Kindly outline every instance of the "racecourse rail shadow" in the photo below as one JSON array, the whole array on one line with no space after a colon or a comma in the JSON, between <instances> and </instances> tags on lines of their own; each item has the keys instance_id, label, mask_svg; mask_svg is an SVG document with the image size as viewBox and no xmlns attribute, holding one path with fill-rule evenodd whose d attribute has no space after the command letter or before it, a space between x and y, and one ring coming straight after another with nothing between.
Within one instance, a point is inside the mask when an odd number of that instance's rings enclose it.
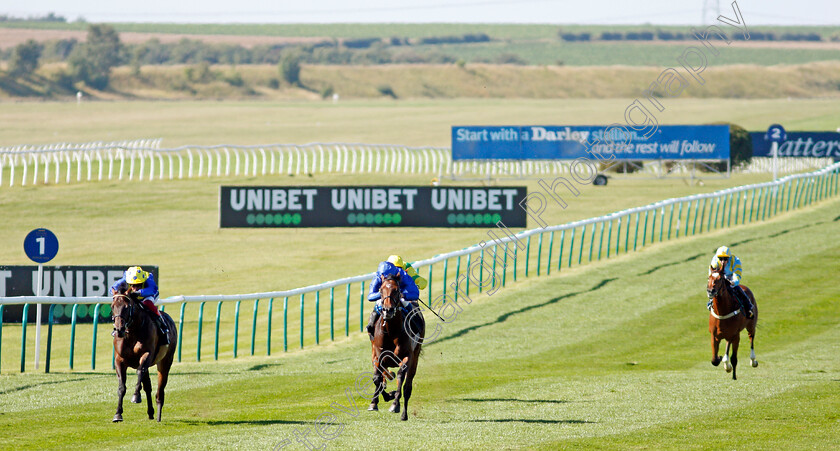
<instances>
[{"instance_id":1,"label":"racecourse rail shadow","mask_svg":"<svg viewBox=\"0 0 840 451\"><path fill-rule=\"evenodd\" d=\"M596 291L612 281L618 280L618 278L608 278L601 281L592 288L587 290L570 293L557 297L540 304L536 304L524 307L520 309L498 316L496 320L473 326L468 327L448 336L423 345L426 347L460 337L472 331L485 327L500 323L505 321L512 316L532 310L554 304L564 299Z\"/></svg>"},{"instance_id":2,"label":"racecourse rail shadow","mask_svg":"<svg viewBox=\"0 0 840 451\"><path fill-rule=\"evenodd\" d=\"M639 273L637 276L648 275L660 269L667 267L689 262L697 259L705 255L701 253L702 254L697 254L686 259L680 261L662 264L663 265L656 266L645 272Z\"/></svg>"},{"instance_id":3,"label":"racecourse rail shadow","mask_svg":"<svg viewBox=\"0 0 840 451\"><path fill-rule=\"evenodd\" d=\"M582 420L577 420L573 419L569 420L556 420L534 419L476 419L469 422L497 423L504 423L519 422L526 423L549 424L596 424L597 422Z\"/></svg>"},{"instance_id":4,"label":"racecourse rail shadow","mask_svg":"<svg viewBox=\"0 0 840 451\"><path fill-rule=\"evenodd\" d=\"M545 403L560 404L572 402L565 400L555 400L533 399L502 398L461 398L462 401L475 402L510 402L533 403Z\"/></svg>"}]
</instances>

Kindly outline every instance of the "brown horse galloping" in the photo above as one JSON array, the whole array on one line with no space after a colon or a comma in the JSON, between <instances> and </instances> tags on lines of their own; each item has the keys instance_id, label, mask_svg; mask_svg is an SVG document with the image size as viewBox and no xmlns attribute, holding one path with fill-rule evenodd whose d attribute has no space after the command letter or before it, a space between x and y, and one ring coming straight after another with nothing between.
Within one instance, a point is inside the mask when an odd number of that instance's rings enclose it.
<instances>
[{"instance_id":1,"label":"brown horse galloping","mask_svg":"<svg viewBox=\"0 0 840 451\"><path fill-rule=\"evenodd\" d=\"M419 309L412 310L413 313L406 317L402 313L398 280L393 278L385 278L380 289L383 309L380 320L376 322L372 343L372 360L375 371L374 382L376 390L368 410L377 412L380 393L385 401L394 400L389 412L399 413L401 392L404 399L401 420L405 422L408 418L408 402L412 393L412 388L425 331L425 323ZM395 376L388 368L399 367L397 389L386 393L384 377L391 381Z\"/></svg>"},{"instance_id":2,"label":"brown horse galloping","mask_svg":"<svg viewBox=\"0 0 840 451\"><path fill-rule=\"evenodd\" d=\"M711 364L717 366L723 361L725 370L732 373L733 380L736 380L737 355L739 346L741 330L746 328L750 342L750 359L752 368L758 366L753 346L758 316L757 305L752 292L742 284L740 286L748 296L753 306L753 319L747 319L741 311L740 303L734 297L730 291L730 282L725 278L724 269L713 269L708 280L707 293L711 302L709 324L713 357ZM726 351L722 359L718 356L720 340L727 340ZM731 365L729 359L730 344L732 348Z\"/></svg>"},{"instance_id":3,"label":"brown horse galloping","mask_svg":"<svg viewBox=\"0 0 840 451\"><path fill-rule=\"evenodd\" d=\"M118 293L113 296L111 308L114 325L115 368L119 380L118 395L118 407L112 422L122 422L123 400L126 390L127 367L137 368L137 381L135 391L131 401L135 403L141 403L140 391L142 386L146 393L148 418L154 419L154 410L151 397L151 383L147 368L157 364L158 376L158 386L156 397L158 414L157 421L161 421L162 409L164 402L164 391L174 356L177 340L176 325L170 316L164 312L160 312L169 327L169 346L159 336L157 326L148 312L142 310L139 303L132 294Z\"/></svg>"}]
</instances>

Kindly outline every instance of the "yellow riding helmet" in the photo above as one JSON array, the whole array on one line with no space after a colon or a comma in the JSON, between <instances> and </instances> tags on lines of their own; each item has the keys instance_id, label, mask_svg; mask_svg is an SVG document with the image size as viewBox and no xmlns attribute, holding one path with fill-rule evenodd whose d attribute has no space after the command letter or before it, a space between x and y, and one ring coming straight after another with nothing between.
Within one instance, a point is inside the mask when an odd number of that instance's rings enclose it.
<instances>
[{"instance_id":1,"label":"yellow riding helmet","mask_svg":"<svg viewBox=\"0 0 840 451\"><path fill-rule=\"evenodd\" d=\"M125 273L125 278L127 283L132 285L137 284L141 284L145 282L149 277L149 273L143 270L140 266L135 266L127 269Z\"/></svg>"},{"instance_id":2,"label":"yellow riding helmet","mask_svg":"<svg viewBox=\"0 0 840 451\"><path fill-rule=\"evenodd\" d=\"M406 269L405 268L405 263L400 255L392 255L388 257L387 261L400 268Z\"/></svg>"},{"instance_id":3,"label":"yellow riding helmet","mask_svg":"<svg viewBox=\"0 0 840 451\"><path fill-rule=\"evenodd\" d=\"M726 246L722 246L717 249L716 253L716 257L719 258L729 258L731 254L730 253L730 249Z\"/></svg>"}]
</instances>

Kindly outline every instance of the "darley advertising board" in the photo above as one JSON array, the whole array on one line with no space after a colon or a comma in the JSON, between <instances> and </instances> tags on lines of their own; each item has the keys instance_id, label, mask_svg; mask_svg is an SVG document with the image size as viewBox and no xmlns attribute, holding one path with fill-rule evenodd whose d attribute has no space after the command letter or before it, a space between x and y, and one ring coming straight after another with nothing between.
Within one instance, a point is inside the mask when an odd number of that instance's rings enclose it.
<instances>
[{"instance_id":1,"label":"darley advertising board","mask_svg":"<svg viewBox=\"0 0 840 451\"><path fill-rule=\"evenodd\" d=\"M83 297L110 297L110 286L122 277L129 264L124 266L44 266L41 296ZM0 266L0 297L36 296L38 266ZM54 323L70 323L73 304L56 304L54 311ZM22 315L23 305L5 305L2 321L11 322L20 322ZM95 306L91 304L79 304L76 311L78 322L91 322ZM99 321L108 321L110 317L110 305L101 305L99 312ZM143 269L153 274L158 283L158 267L141 265ZM36 306L31 304L28 313L29 321L36 321ZM42 306L42 314L46 324L49 305Z\"/></svg>"},{"instance_id":2,"label":"darley advertising board","mask_svg":"<svg viewBox=\"0 0 840 451\"><path fill-rule=\"evenodd\" d=\"M500 220L508 227L526 227L526 211L521 204L527 196L527 187L429 187L407 186L316 186L312 187L266 186L222 186L220 193L220 227L463 227L492 227Z\"/></svg>"},{"instance_id":3,"label":"darley advertising board","mask_svg":"<svg viewBox=\"0 0 840 451\"><path fill-rule=\"evenodd\" d=\"M786 132L787 139L779 145L778 157L806 157L823 158L832 157L836 160L840 160L840 133L832 132ZM771 141L765 139L765 132L750 132L753 148L753 156L760 157L772 157L771 148Z\"/></svg>"},{"instance_id":4,"label":"darley advertising board","mask_svg":"<svg viewBox=\"0 0 840 451\"><path fill-rule=\"evenodd\" d=\"M595 159L594 152L601 154L596 158L609 158L613 156L619 160L717 160L728 159L730 154L729 129L728 125L710 125L672 126L660 125L651 136L647 137L640 133L620 127L590 126L452 126L452 160L540 160L585 158Z\"/></svg>"}]
</instances>

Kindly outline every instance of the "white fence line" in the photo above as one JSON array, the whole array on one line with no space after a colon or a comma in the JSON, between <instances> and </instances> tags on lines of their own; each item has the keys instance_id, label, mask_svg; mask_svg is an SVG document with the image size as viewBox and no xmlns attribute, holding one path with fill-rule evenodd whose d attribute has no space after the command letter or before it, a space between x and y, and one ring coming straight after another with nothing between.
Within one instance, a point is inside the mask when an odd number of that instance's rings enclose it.
<instances>
[{"instance_id":1,"label":"white fence line","mask_svg":"<svg viewBox=\"0 0 840 451\"><path fill-rule=\"evenodd\" d=\"M479 176L487 178L543 176L569 173L570 162L553 160L513 161L452 161L450 148L428 146L416 147L382 144L346 143L274 144L245 146L223 144L211 146L183 146L175 148L160 148L161 138L120 142L60 143L36 146L25 145L0 148L0 187L18 185L110 180L146 181L180 178L234 176L252 176L285 173L291 175L323 173L378 173L383 171L407 174L449 175L454 177ZM779 158L779 171L785 173L809 170L830 164L831 159L821 158ZM750 173L772 171L772 159L757 157L747 167L735 170ZM639 172L658 175L662 168L656 165L644 165ZM691 170L679 166L672 173L688 174Z\"/></svg>"}]
</instances>

